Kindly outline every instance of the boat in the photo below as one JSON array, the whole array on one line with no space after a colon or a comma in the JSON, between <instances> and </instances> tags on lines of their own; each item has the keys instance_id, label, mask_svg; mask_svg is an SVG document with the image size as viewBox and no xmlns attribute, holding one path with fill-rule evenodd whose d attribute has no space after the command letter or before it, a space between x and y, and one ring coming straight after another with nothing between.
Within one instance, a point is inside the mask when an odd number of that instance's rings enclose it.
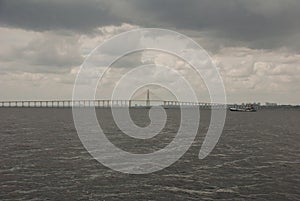
<instances>
[{"instance_id":1,"label":"boat","mask_svg":"<svg viewBox=\"0 0 300 201\"><path fill-rule=\"evenodd\" d=\"M230 111L235 112L256 112L257 111L254 107L253 105L249 105L244 108L229 108Z\"/></svg>"}]
</instances>

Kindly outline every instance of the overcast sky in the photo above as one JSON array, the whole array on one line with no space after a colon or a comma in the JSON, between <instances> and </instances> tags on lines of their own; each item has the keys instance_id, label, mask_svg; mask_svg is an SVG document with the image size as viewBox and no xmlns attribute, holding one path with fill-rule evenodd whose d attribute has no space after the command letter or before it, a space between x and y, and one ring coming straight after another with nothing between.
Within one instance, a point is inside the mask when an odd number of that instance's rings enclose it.
<instances>
[{"instance_id":1,"label":"overcast sky","mask_svg":"<svg viewBox=\"0 0 300 201\"><path fill-rule=\"evenodd\" d=\"M36 99L56 99L71 98L73 85L76 74L86 55L95 47L114 35L133 29L147 27L171 29L184 34L194 39L208 52L219 69L225 84L228 101L232 103L252 102L276 102L288 104L300 104L300 0L188 0L126 0L120 1L94 0L0 0L0 100ZM133 58L140 60L142 55L134 55L129 58L119 62L120 67L130 65Z\"/></svg>"}]
</instances>

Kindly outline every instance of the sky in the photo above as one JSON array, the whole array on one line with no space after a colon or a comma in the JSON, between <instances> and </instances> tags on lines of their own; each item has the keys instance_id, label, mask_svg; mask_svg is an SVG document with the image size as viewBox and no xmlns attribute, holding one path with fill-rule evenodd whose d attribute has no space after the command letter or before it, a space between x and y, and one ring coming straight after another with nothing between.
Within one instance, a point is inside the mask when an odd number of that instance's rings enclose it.
<instances>
[{"instance_id":1,"label":"sky","mask_svg":"<svg viewBox=\"0 0 300 201\"><path fill-rule=\"evenodd\" d=\"M275 102L285 104L300 104L300 14L300 0L294 0L186 0L125 0L121 1L93 0L0 0L0 100L36 100L59 99L71 99L73 86L79 68L90 51L105 41L119 33L140 28L158 28L169 29L184 34L199 43L208 53L219 70L225 85L228 103L255 102ZM117 63L118 68L111 77L119 77L127 67L145 60L150 52L132 54ZM170 58L166 55L159 55L158 61L165 64ZM192 82L201 85L201 81L191 77ZM198 95L201 99L202 87L199 87ZM173 63L167 63L171 68ZM187 68L183 66L174 68Z\"/></svg>"}]
</instances>

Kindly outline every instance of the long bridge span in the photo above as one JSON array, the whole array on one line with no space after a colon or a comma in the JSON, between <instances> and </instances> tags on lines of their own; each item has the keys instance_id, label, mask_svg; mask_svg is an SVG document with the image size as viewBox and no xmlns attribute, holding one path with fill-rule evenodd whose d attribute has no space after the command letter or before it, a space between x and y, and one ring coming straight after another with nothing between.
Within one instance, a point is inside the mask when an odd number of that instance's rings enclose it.
<instances>
[{"instance_id":1,"label":"long bridge span","mask_svg":"<svg viewBox=\"0 0 300 201\"><path fill-rule=\"evenodd\" d=\"M211 108L219 109L223 109L228 107L224 104L211 103L193 102L182 102L174 100L161 100L158 96L154 94L148 89L146 92L146 99L126 100L38 100L34 100L4 101L0 101L0 108L65 108L80 107L85 108L89 107L102 108L121 107L138 108L142 108L154 106L162 106L165 108L191 107L198 107L208 109L213 109ZM157 99L152 101L150 98L150 94Z\"/></svg>"},{"instance_id":2,"label":"long bridge span","mask_svg":"<svg viewBox=\"0 0 300 201\"><path fill-rule=\"evenodd\" d=\"M156 100L46 100L42 101L30 100L25 101L24 100L20 101L0 101L0 108L65 108L80 107L85 108L90 107L101 108L122 107L139 108L155 106L162 106L166 108L189 107L193 107L197 106L197 107L210 109L211 108L215 108L220 109L228 107L224 104L211 103L193 102L181 102L172 100L168 101Z\"/></svg>"}]
</instances>

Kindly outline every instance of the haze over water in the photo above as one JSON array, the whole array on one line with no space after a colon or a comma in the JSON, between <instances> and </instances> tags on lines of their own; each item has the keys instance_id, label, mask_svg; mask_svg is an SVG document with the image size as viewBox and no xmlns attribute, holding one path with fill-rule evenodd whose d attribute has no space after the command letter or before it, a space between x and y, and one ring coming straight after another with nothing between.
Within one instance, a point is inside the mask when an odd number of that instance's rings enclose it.
<instances>
[{"instance_id":1,"label":"haze over water","mask_svg":"<svg viewBox=\"0 0 300 201\"><path fill-rule=\"evenodd\" d=\"M300 200L300 145L299 110L261 110L255 113L228 113L224 130L219 142L212 153L203 160L198 160L198 154L209 124L210 110L201 110L201 123L195 143L181 159L170 167L155 173L144 175L132 175L116 172L105 167L92 158L84 148L79 139L75 129L71 109L58 109L0 108L0 115L0 200L279 200ZM166 126L160 134L149 141L137 140L124 136L111 119L110 109L98 109L97 113L100 123L109 139L116 145L125 150L135 153L148 153L162 148L171 142L178 128L180 117L179 110L173 109L167 110L168 118ZM141 109L131 109L132 118L139 126L146 126L149 122L147 110Z\"/></svg>"}]
</instances>

